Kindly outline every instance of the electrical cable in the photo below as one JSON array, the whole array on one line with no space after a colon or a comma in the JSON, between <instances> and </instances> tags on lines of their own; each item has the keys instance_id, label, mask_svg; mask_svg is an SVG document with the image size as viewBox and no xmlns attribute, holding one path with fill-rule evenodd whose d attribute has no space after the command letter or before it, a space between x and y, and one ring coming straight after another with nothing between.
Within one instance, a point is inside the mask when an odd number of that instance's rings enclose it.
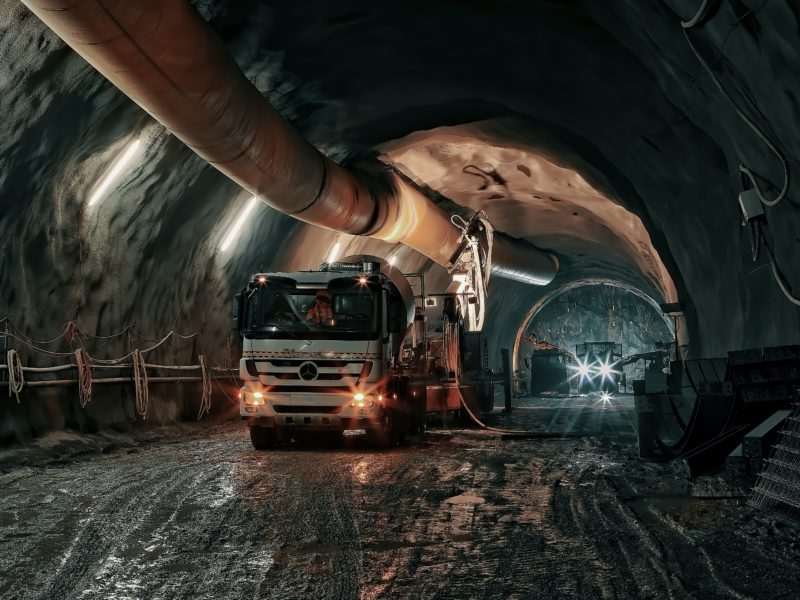
<instances>
[{"instance_id":1,"label":"electrical cable","mask_svg":"<svg viewBox=\"0 0 800 600\"><path fill-rule=\"evenodd\" d=\"M788 163L786 159L780 151L756 124L744 112L724 87L721 82L696 47L689 36L688 27L684 27L683 32L690 48L723 97L729 102L738 116L765 144L780 161L784 174L784 183L777 197L770 199L766 197L760 187L753 171L746 165L741 163L739 167L740 172L748 178L762 203L769 207L774 207L785 198L789 188L790 178ZM705 8L705 1L701 11Z\"/></svg>"},{"instance_id":2,"label":"electrical cable","mask_svg":"<svg viewBox=\"0 0 800 600\"><path fill-rule=\"evenodd\" d=\"M757 223L755 222L750 222L751 244L751 253L753 262L757 262L760 255L760 249L761 233Z\"/></svg>"},{"instance_id":3,"label":"electrical cable","mask_svg":"<svg viewBox=\"0 0 800 600\"><path fill-rule=\"evenodd\" d=\"M704 0L696 13L692 18L687 21L681 21L681 25L684 29L688 29L693 27L699 23L705 16L707 8L708 8L709 0Z\"/></svg>"},{"instance_id":4,"label":"electrical cable","mask_svg":"<svg viewBox=\"0 0 800 600\"><path fill-rule=\"evenodd\" d=\"M528 430L516 430L492 427L482 422L473 412L469 407L461 391L460 384L457 387L462 407L473 422L481 429L502 434L504 436L516 436L528 438L549 439L553 439L585 437L590 437L588 434L572 433L545 432Z\"/></svg>"},{"instance_id":5,"label":"electrical cable","mask_svg":"<svg viewBox=\"0 0 800 600\"><path fill-rule=\"evenodd\" d=\"M773 250L767 242L766 237L764 237L763 244L765 250L771 262L771 266L774 277L780 289L787 299L795 305L800 306L800 299L792 291L786 279L777 264ZM759 224L759 233L761 233Z\"/></svg>"}]
</instances>

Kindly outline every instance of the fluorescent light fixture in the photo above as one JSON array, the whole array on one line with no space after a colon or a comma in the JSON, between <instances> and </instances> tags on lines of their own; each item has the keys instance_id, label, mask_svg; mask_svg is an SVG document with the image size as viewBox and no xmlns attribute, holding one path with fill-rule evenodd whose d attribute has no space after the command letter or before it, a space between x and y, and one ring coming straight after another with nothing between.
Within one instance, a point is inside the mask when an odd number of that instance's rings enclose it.
<instances>
[{"instance_id":1,"label":"fluorescent light fixture","mask_svg":"<svg viewBox=\"0 0 800 600\"><path fill-rule=\"evenodd\" d=\"M249 201L220 246L220 251L226 251L231 244L238 236L248 217L255 207L258 201L257 197L253 196Z\"/></svg>"},{"instance_id":2,"label":"fluorescent light fixture","mask_svg":"<svg viewBox=\"0 0 800 600\"><path fill-rule=\"evenodd\" d=\"M92 206L100 199L119 176L128 163L131 161L139 148L141 143L138 138L128 144L124 151L111 167L97 186L88 202L88 206Z\"/></svg>"},{"instance_id":3,"label":"fluorescent light fixture","mask_svg":"<svg viewBox=\"0 0 800 600\"><path fill-rule=\"evenodd\" d=\"M326 262L331 263L336 262L340 248L340 242L336 241L329 254Z\"/></svg>"}]
</instances>

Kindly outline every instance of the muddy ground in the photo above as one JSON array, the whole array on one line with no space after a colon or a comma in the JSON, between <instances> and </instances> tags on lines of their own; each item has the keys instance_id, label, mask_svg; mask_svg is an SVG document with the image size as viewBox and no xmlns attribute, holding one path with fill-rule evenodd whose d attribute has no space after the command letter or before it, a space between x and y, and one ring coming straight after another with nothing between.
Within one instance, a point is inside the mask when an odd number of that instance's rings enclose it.
<instances>
[{"instance_id":1,"label":"muddy ground","mask_svg":"<svg viewBox=\"0 0 800 600\"><path fill-rule=\"evenodd\" d=\"M615 399L610 407L586 397L520 401L512 417L496 414L489 418L493 424L585 433L583 438L504 441L495 435L460 429L432 429L422 442L385 452L354 445L341 447L292 447L266 452L253 451L243 426L236 422L210 429L183 430L180 439L162 437L134 447L116 447L33 466L10 466L0 478L0 598L310 598L677 598L798 598L800 545L795 528L745 507L742 499L708 496L708 488L688 481L681 464L653 465L638 460L635 445L635 416L630 398Z\"/></svg>"}]
</instances>

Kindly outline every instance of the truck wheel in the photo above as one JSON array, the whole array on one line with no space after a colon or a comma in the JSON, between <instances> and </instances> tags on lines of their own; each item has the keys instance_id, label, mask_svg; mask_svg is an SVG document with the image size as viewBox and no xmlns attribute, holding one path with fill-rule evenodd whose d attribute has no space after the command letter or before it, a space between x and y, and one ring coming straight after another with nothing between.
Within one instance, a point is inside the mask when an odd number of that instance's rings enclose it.
<instances>
[{"instance_id":1,"label":"truck wheel","mask_svg":"<svg viewBox=\"0 0 800 600\"><path fill-rule=\"evenodd\" d=\"M393 445L402 445L405 443L410 432L411 424L411 420L408 414L402 413L398 411L394 411L393 417L394 417L391 427L391 436L393 441Z\"/></svg>"},{"instance_id":2,"label":"truck wheel","mask_svg":"<svg viewBox=\"0 0 800 600\"><path fill-rule=\"evenodd\" d=\"M254 425L249 427L251 442L255 449L260 450L268 449L274 447L275 443L275 433L273 429Z\"/></svg>"},{"instance_id":3,"label":"truck wheel","mask_svg":"<svg viewBox=\"0 0 800 600\"><path fill-rule=\"evenodd\" d=\"M405 431L402 429L404 421L407 429L408 425L407 420L401 418L397 411L393 409L389 409L384 414L381 428L370 432L369 437L370 444L382 448L391 448L403 442L406 436Z\"/></svg>"}]
</instances>

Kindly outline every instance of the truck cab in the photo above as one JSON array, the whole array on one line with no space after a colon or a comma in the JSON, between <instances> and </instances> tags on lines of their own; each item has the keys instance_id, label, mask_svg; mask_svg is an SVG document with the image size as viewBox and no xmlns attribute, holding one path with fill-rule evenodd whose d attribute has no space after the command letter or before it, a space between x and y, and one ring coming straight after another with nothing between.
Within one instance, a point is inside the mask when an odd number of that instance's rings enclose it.
<instances>
[{"instance_id":1,"label":"truck cab","mask_svg":"<svg viewBox=\"0 0 800 600\"><path fill-rule=\"evenodd\" d=\"M424 406L415 408L400 373L398 356L402 342L414 318L414 302L410 287L401 273L375 256L362 259L322 265L318 271L254 274L243 291L234 298L233 324L242 339L240 414L248 423L252 442L256 448L263 449L303 433L327 432L363 434L382 444L397 443L424 418Z\"/></svg>"}]
</instances>

